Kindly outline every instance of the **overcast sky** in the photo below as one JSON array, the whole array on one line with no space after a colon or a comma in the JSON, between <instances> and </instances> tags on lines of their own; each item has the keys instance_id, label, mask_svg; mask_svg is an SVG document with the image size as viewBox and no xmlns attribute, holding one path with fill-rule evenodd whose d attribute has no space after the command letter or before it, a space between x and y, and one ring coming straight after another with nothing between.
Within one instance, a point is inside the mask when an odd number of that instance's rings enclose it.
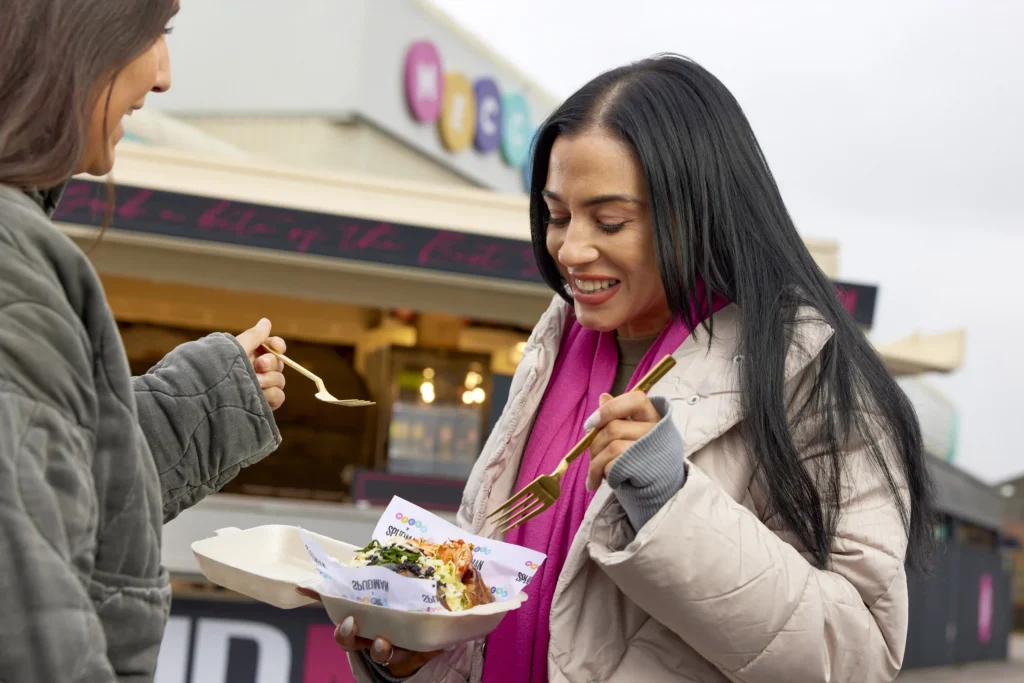
<instances>
[{"instance_id":1,"label":"overcast sky","mask_svg":"<svg viewBox=\"0 0 1024 683\"><path fill-rule=\"evenodd\" d=\"M570 0L433 0L436 4L558 97L565 97L598 72L656 52L673 51L694 58L722 79L744 106L803 234L840 240L841 277L880 285L874 338L884 342L915 332L940 332L964 326L967 331L967 362L956 376L928 378L958 405L961 417L958 464L991 483L1024 471L1024 406L1024 307L1021 296L1024 262L1024 6L1015 0L915 0L832 3L814 1Z\"/></svg>"}]
</instances>

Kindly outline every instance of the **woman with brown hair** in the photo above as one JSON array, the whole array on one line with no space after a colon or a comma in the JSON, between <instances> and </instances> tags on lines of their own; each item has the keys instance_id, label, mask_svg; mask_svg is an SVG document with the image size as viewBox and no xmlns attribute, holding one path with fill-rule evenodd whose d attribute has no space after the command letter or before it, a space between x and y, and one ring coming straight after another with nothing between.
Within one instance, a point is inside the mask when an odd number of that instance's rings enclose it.
<instances>
[{"instance_id":1,"label":"woman with brown hair","mask_svg":"<svg viewBox=\"0 0 1024 683\"><path fill-rule=\"evenodd\" d=\"M177 0L3 0L0 17L0 604L0 679L3 683L152 681L170 601L169 577L161 565L161 525L225 484L241 469L273 451L281 440L272 413L284 400L282 366L260 347L285 348L266 319L237 337L218 333L177 348L145 376L132 377L113 316L89 259L48 219L68 178L77 173L104 175L112 169L115 145L123 134L122 118L143 106L147 95L168 90L171 80L165 32L178 7Z\"/></svg>"}]
</instances>

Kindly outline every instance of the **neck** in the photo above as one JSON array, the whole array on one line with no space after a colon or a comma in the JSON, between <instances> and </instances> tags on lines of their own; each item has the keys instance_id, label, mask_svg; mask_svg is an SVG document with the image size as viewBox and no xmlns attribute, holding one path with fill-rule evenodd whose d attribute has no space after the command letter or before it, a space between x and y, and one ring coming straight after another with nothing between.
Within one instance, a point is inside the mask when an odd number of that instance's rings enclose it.
<instances>
[{"instance_id":1,"label":"neck","mask_svg":"<svg viewBox=\"0 0 1024 683\"><path fill-rule=\"evenodd\" d=\"M659 335L668 325L671 321L672 316L670 311L667 310L655 316L646 316L632 320L617 329L617 337L626 339L651 337Z\"/></svg>"}]
</instances>

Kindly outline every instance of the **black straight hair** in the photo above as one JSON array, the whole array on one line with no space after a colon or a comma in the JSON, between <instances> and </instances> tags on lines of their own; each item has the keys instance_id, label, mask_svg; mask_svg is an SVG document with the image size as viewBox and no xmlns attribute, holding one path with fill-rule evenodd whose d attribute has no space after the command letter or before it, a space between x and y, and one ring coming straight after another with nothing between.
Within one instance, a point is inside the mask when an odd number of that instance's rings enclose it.
<instances>
[{"instance_id":1,"label":"black straight hair","mask_svg":"<svg viewBox=\"0 0 1024 683\"><path fill-rule=\"evenodd\" d=\"M543 197L552 146L557 138L599 130L620 139L634 150L646 180L658 267L671 310L693 329L701 324L713 340L713 320L694 320L691 303L698 279L704 280L708 302L717 294L736 304L742 312L740 384L744 417L742 425L756 473L767 494L770 513L779 515L820 567L827 567L842 508L842 482L846 460L843 447L854 437L862 439L883 478L903 520L908 543L907 562L911 568L926 569L933 543L931 486L919 422L911 404L839 300L833 285L818 267L798 233L750 125L737 100L719 80L690 59L665 54L609 71L595 78L570 97L544 123L535 137L530 193L530 212L533 247L544 280L569 303L572 298L545 244L549 213ZM795 328L810 312L835 330L819 357L815 373L798 407L787 405L785 363ZM802 460L793 432L816 448L814 459Z\"/></svg>"}]
</instances>

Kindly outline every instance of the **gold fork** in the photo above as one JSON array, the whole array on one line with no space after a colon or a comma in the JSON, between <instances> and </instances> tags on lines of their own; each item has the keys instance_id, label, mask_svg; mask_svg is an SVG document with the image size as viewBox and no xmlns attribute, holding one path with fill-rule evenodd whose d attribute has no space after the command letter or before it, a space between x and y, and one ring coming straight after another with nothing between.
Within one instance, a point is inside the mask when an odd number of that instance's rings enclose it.
<instances>
[{"instance_id":1,"label":"gold fork","mask_svg":"<svg viewBox=\"0 0 1024 683\"><path fill-rule=\"evenodd\" d=\"M290 367L314 382L318 390L314 397L324 402L336 405L349 407L366 406L374 405L375 402L357 399L337 399L327 391L324 383L321 378L286 356L272 349L263 344L262 348L276 357Z\"/></svg>"},{"instance_id":2,"label":"gold fork","mask_svg":"<svg viewBox=\"0 0 1024 683\"><path fill-rule=\"evenodd\" d=\"M548 475L541 475L509 499L487 517L500 527L500 532L505 533L544 512L559 498L561 491L560 483L567 471L570 464L587 450L598 433L598 429L591 429L585 435L569 452L561 461L555 471ZM640 391L646 394L676 363L672 356L666 356L642 378L632 391Z\"/></svg>"}]
</instances>

